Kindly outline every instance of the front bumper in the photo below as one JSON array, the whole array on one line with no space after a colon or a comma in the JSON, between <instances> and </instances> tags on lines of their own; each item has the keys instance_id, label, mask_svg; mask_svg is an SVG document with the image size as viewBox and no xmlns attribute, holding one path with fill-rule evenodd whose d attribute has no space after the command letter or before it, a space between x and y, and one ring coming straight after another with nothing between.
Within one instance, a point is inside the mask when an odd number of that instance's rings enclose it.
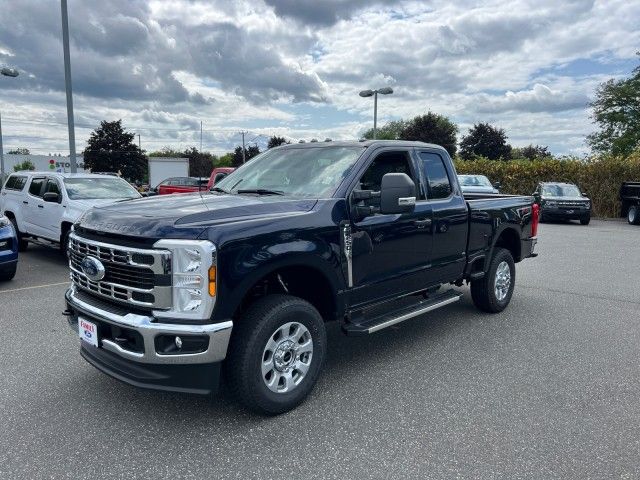
<instances>
[{"instance_id":1,"label":"front bumper","mask_svg":"<svg viewBox=\"0 0 640 480\"><path fill-rule=\"evenodd\" d=\"M589 209L579 208L572 209L553 207L543 207L541 210L541 214L546 218L550 218L572 220L576 220L590 216L591 212Z\"/></svg>"},{"instance_id":2,"label":"front bumper","mask_svg":"<svg viewBox=\"0 0 640 480\"><path fill-rule=\"evenodd\" d=\"M194 325L158 323L154 317L132 313L126 313L126 309L94 298L71 286L66 293L68 323L74 332L78 334L78 319L82 318L96 324L98 328L98 348L81 340L81 355L92 365L115 378L137 386L156 389L202 393L208 393L216 389L221 360L225 358L233 324L231 320L214 324ZM178 336L187 346L189 338L201 340L205 346L192 353L182 353L175 349L167 353L158 339L173 339Z\"/></svg>"}]
</instances>

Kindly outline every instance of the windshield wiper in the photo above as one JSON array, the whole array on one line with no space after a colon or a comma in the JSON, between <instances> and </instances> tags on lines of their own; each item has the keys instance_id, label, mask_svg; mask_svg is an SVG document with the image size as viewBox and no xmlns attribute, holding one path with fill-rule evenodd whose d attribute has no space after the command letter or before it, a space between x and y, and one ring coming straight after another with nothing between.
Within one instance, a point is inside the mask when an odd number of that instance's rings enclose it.
<instances>
[{"instance_id":1,"label":"windshield wiper","mask_svg":"<svg viewBox=\"0 0 640 480\"><path fill-rule=\"evenodd\" d=\"M261 195L284 195L284 191L275 190L260 188L256 188L254 189L241 189L237 190L238 195L239 194L248 193L253 193Z\"/></svg>"}]
</instances>

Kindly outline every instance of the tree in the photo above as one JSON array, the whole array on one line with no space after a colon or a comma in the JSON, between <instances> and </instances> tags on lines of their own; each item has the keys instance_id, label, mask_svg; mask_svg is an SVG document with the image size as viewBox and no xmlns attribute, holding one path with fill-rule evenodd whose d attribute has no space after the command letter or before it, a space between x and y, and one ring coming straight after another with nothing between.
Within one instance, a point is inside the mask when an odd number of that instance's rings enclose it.
<instances>
[{"instance_id":1,"label":"tree","mask_svg":"<svg viewBox=\"0 0 640 480\"><path fill-rule=\"evenodd\" d=\"M228 152L220 157L216 163L217 168L218 167L232 167L234 164L234 153L232 152Z\"/></svg>"},{"instance_id":2,"label":"tree","mask_svg":"<svg viewBox=\"0 0 640 480\"><path fill-rule=\"evenodd\" d=\"M599 130L587 136L587 142L595 152L626 156L640 148L640 65L633 70L633 75L629 78L618 80L612 79L600 85L596 91L596 98L590 105L593 110L594 123L598 125Z\"/></svg>"},{"instance_id":3,"label":"tree","mask_svg":"<svg viewBox=\"0 0 640 480\"><path fill-rule=\"evenodd\" d=\"M102 121L99 127L91 133L87 146L84 151L84 161L86 167L95 172L120 172L123 177L131 181L141 180L147 175L148 163L143 151L134 142L135 134L126 132L122 126L122 120L112 122Z\"/></svg>"},{"instance_id":4,"label":"tree","mask_svg":"<svg viewBox=\"0 0 640 480\"><path fill-rule=\"evenodd\" d=\"M276 147L285 144L290 144L291 142L286 140L286 138L277 136L273 135L275 136L270 137L268 143L267 147L268 149Z\"/></svg>"},{"instance_id":5,"label":"tree","mask_svg":"<svg viewBox=\"0 0 640 480\"><path fill-rule=\"evenodd\" d=\"M194 146L185 150L182 156L189 158L189 171L191 176L200 177L209 177L214 167L214 164L217 159L215 156L208 152L204 152L198 151Z\"/></svg>"},{"instance_id":6,"label":"tree","mask_svg":"<svg viewBox=\"0 0 640 480\"><path fill-rule=\"evenodd\" d=\"M549 150L548 146L535 145L531 144L524 147L512 149L512 158L522 158L530 160L536 160L553 157Z\"/></svg>"},{"instance_id":7,"label":"tree","mask_svg":"<svg viewBox=\"0 0 640 480\"><path fill-rule=\"evenodd\" d=\"M243 164L242 147L238 146L234 151L233 156L233 167L238 167ZM245 160L247 161L254 157L260 153L260 148L256 145L252 145L245 149Z\"/></svg>"},{"instance_id":8,"label":"tree","mask_svg":"<svg viewBox=\"0 0 640 480\"><path fill-rule=\"evenodd\" d=\"M13 168L14 172L23 171L31 171L35 170L35 166L30 160L26 160L21 163L14 165Z\"/></svg>"},{"instance_id":9,"label":"tree","mask_svg":"<svg viewBox=\"0 0 640 480\"><path fill-rule=\"evenodd\" d=\"M30 155L30 151L28 148L20 147L19 147L8 151L7 154Z\"/></svg>"},{"instance_id":10,"label":"tree","mask_svg":"<svg viewBox=\"0 0 640 480\"><path fill-rule=\"evenodd\" d=\"M172 148L168 146L164 146L161 150L152 152L147 155L150 157L155 157L176 158L183 158L183 153Z\"/></svg>"},{"instance_id":11,"label":"tree","mask_svg":"<svg viewBox=\"0 0 640 480\"><path fill-rule=\"evenodd\" d=\"M411 141L419 141L436 144L445 148L450 156L454 157L457 149L457 139L458 127L445 116L429 111L427 114L415 117L411 120L407 121L400 133L400 139Z\"/></svg>"},{"instance_id":12,"label":"tree","mask_svg":"<svg viewBox=\"0 0 640 480\"><path fill-rule=\"evenodd\" d=\"M460 145L461 149L460 154L463 159L472 159L478 156L482 156L492 160L500 159L505 160L511 159L511 146L506 143L507 137L504 129L498 128L486 123L478 123L469 129L469 134L463 137Z\"/></svg>"},{"instance_id":13,"label":"tree","mask_svg":"<svg viewBox=\"0 0 640 480\"><path fill-rule=\"evenodd\" d=\"M377 129L376 135L376 139L385 140L397 140L401 138L401 132L405 127L407 122L403 120L398 120L396 121L391 121L381 127ZM368 139L373 139L373 130L372 128L363 133L363 138Z\"/></svg>"}]
</instances>

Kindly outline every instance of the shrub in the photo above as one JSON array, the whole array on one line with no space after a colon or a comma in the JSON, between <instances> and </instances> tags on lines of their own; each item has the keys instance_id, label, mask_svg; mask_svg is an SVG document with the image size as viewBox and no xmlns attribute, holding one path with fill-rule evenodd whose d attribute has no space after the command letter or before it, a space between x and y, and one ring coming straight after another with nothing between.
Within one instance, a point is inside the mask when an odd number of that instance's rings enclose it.
<instances>
[{"instance_id":1,"label":"shrub","mask_svg":"<svg viewBox=\"0 0 640 480\"><path fill-rule=\"evenodd\" d=\"M487 160L483 158L474 160L456 160L455 165L459 174L484 174L493 182L500 182L502 193L530 195L535 189L538 182L547 181L569 182L577 184L583 192L587 193L592 201L594 216L605 217L616 217L620 215L619 189L624 181L640 181L640 150L627 157L605 156L583 160L573 159L547 159L532 161L519 158L508 162Z\"/></svg>"}]
</instances>

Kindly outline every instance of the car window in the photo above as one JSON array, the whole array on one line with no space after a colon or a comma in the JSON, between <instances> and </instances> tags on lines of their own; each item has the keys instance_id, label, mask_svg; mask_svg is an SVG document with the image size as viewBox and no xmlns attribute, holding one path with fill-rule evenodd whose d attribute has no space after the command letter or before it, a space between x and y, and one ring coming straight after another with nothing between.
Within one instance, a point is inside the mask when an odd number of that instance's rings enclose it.
<instances>
[{"instance_id":1,"label":"car window","mask_svg":"<svg viewBox=\"0 0 640 480\"><path fill-rule=\"evenodd\" d=\"M427 180L428 188L428 199L439 199L448 197L452 191L451 183L443 160L441 156L437 154L429 152L420 152L419 156L422 162L422 166L424 174Z\"/></svg>"},{"instance_id":2,"label":"car window","mask_svg":"<svg viewBox=\"0 0 640 480\"><path fill-rule=\"evenodd\" d=\"M223 172L219 173L218 173L215 175L213 184L215 184L219 181L225 178L228 174Z\"/></svg>"},{"instance_id":3,"label":"car window","mask_svg":"<svg viewBox=\"0 0 640 480\"><path fill-rule=\"evenodd\" d=\"M380 154L375 158L361 177L355 189L366 190L377 192L381 190L382 177L388 173L404 173L414 180L410 165L409 157L407 152L385 152ZM379 206L380 202L380 197L363 200L362 205L375 206Z\"/></svg>"},{"instance_id":4,"label":"car window","mask_svg":"<svg viewBox=\"0 0 640 480\"><path fill-rule=\"evenodd\" d=\"M53 193L60 194L60 188L58 182L55 180L50 178L47 181L44 194L45 193Z\"/></svg>"},{"instance_id":5,"label":"car window","mask_svg":"<svg viewBox=\"0 0 640 480\"><path fill-rule=\"evenodd\" d=\"M29 189L29 194L30 194L37 197L42 197L42 187L45 181L45 177L37 177L32 179Z\"/></svg>"},{"instance_id":6,"label":"car window","mask_svg":"<svg viewBox=\"0 0 640 480\"><path fill-rule=\"evenodd\" d=\"M5 189L11 190L22 191L27 181L27 177L18 175L11 175L7 180L5 184Z\"/></svg>"}]
</instances>

